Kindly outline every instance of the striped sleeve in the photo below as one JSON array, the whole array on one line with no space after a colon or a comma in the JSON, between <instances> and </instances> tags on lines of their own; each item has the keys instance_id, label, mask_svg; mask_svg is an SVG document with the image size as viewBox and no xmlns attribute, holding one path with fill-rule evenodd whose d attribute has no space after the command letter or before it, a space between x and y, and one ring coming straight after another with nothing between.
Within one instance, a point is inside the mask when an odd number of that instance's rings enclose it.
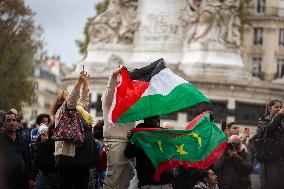
<instances>
[{"instance_id":1,"label":"striped sleeve","mask_svg":"<svg viewBox=\"0 0 284 189\"><path fill-rule=\"evenodd\" d=\"M88 107L89 103L89 91L88 87L83 87L81 92L80 97L78 101L78 105L85 109L85 111Z\"/></svg>"}]
</instances>

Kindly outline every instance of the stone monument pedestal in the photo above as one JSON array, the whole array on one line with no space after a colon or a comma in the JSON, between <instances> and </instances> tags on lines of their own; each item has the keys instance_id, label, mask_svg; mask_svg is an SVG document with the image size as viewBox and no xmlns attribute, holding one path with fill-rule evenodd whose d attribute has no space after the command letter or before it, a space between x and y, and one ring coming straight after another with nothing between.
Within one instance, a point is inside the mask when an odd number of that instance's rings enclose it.
<instances>
[{"instance_id":1,"label":"stone monument pedestal","mask_svg":"<svg viewBox=\"0 0 284 189\"><path fill-rule=\"evenodd\" d=\"M182 61L179 67L186 75L194 77L210 76L222 78L226 78L232 80L248 79L251 75L245 71L243 61L239 53L239 51L234 49L230 50L217 50L213 49L207 50L202 50L195 49L188 51L184 52Z\"/></svg>"},{"instance_id":2,"label":"stone monument pedestal","mask_svg":"<svg viewBox=\"0 0 284 189\"><path fill-rule=\"evenodd\" d=\"M89 45L87 57L82 61L79 64L76 68L75 72L78 74L82 69L83 64L84 66L86 71L87 71L96 77L107 77L112 73L113 69L117 67L122 64L126 64L126 65L131 61L133 45L117 44L113 44L91 45L93 44Z\"/></svg>"}]
</instances>

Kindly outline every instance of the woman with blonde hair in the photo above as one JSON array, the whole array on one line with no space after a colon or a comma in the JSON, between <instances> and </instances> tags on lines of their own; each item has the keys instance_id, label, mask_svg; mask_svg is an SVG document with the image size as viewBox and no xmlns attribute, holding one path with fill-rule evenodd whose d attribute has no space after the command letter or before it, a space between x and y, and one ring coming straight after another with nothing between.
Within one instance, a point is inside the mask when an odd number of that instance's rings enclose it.
<instances>
[{"instance_id":1,"label":"woman with blonde hair","mask_svg":"<svg viewBox=\"0 0 284 189\"><path fill-rule=\"evenodd\" d=\"M84 189L88 189L89 172L91 167L94 167L99 159L97 146L94 142L92 135L92 125L93 121L92 117L89 113L84 110L88 107L89 95L89 81L90 77L86 72L82 71L73 88L70 94L68 92L64 91L59 94L51 110L55 118L55 131L58 126L60 119L66 119L64 111L77 111L80 116L80 123L82 123L83 132L84 136L84 141L80 144L73 141L56 141L55 146L56 166L58 170L59 174L59 189L63 188Z\"/></svg>"}]
</instances>

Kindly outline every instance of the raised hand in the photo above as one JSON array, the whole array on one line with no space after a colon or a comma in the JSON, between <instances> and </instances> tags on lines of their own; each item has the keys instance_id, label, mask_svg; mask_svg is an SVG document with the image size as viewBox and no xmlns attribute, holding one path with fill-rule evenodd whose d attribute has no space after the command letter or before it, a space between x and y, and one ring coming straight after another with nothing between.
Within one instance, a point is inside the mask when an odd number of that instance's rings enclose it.
<instances>
[{"instance_id":1,"label":"raised hand","mask_svg":"<svg viewBox=\"0 0 284 189\"><path fill-rule=\"evenodd\" d=\"M249 128L245 128L244 131L244 133L242 137L241 138L241 142L244 144L246 144L247 140L250 136L250 132Z\"/></svg>"},{"instance_id":2,"label":"raised hand","mask_svg":"<svg viewBox=\"0 0 284 189\"><path fill-rule=\"evenodd\" d=\"M121 68L117 68L115 69L114 69L113 73L113 77L115 80L120 73L121 69Z\"/></svg>"},{"instance_id":3,"label":"raised hand","mask_svg":"<svg viewBox=\"0 0 284 189\"><path fill-rule=\"evenodd\" d=\"M81 71L79 76L78 81L82 83L82 81L83 83L87 75L87 72L83 71Z\"/></svg>"},{"instance_id":4,"label":"raised hand","mask_svg":"<svg viewBox=\"0 0 284 189\"><path fill-rule=\"evenodd\" d=\"M282 113L284 113L284 108L281 108L279 112Z\"/></svg>"},{"instance_id":5,"label":"raised hand","mask_svg":"<svg viewBox=\"0 0 284 189\"><path fill-rule=\"evenodd\" d=\"M86 73L88 74L84 77L84 84L89 84L90 78L90 74Z\"/></svg>"}]
</instances>

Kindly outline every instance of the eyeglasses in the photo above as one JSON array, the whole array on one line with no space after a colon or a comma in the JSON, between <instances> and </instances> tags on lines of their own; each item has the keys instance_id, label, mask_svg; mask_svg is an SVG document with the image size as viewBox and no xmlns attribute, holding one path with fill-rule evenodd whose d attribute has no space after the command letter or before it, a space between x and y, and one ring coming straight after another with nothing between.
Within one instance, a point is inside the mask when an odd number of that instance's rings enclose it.
<instances>
[{"instance_id":1,"label":"eyeglasses","mask_svg":"<svg viewBox=\"0 0 284 189\"><path fill-rule=\"evenodd\" d=\"M4 121L8 123L12 122L16 122L18 120L14 119L7 119Z\"/></svg>"}]
</instances>

